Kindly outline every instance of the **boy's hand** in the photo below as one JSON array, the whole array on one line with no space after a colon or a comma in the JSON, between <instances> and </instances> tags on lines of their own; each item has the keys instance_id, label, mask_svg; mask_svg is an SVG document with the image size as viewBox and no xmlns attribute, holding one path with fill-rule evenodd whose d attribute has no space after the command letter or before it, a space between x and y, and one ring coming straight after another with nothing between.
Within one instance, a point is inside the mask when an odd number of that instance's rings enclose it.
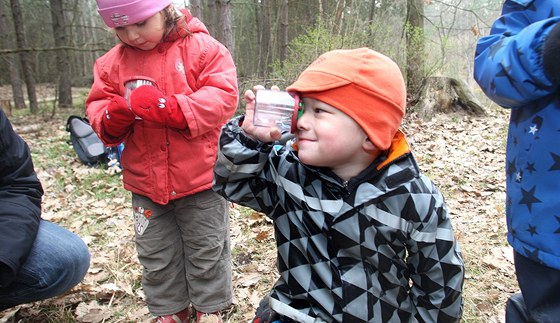
<instances>
[{"instance_id":1,"label":"boy's hand","mask_svg":"<svg viewBox=\"0 0 560 323\"><path fill-rule=\"evenodd\" d=\"M281 137L281 132L279 128L275 127L267 127L255 126L253 123L254 115L255 97L255 93L248 89L245 93L244 97L246 105L245 112L245 116L243 121L242 128L249 136L260 141L265 142L273 142L279 140ZM264 89L264 87L259 85L254 87L255 92L261 89ZM278 90L278 87L274 86L270 89Z\"/></svg>"},{"instance_id":2,"label":"boy's hand","mask_svg":"<svg viewBox=\"0 0 560 323\"><path fill-rule=\"evenodd\" d=\"M133 112L129 109L126 101L123 97L119 96L114 96L108 105L105 111L105 115L102 121L103 126L106 132L111 136L116 137L120 137L127 133L130 127L135 121L135 116Z\"/></svg>"},{"instance_id":3,"label":"boy's hand","mask_svg":"<svg viewBox=\"0 0 560 323\"><path fill-rule=\"evenodd\" d=\"M183 114L178 104L177 99L173 96L165 96L160 90L153 86L149 85L143 85L131 92L130 99L130 103L133 113L145 120L155 122L164 125L179 129L183 129L187 128L187 123Z\"/></svg>"}]
</instances>

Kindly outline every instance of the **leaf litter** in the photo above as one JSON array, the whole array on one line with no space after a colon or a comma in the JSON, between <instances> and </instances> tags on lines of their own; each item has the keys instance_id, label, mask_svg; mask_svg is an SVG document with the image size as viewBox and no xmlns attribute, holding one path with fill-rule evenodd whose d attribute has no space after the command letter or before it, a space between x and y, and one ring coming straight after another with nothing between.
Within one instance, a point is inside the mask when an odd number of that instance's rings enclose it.
<instances>
[{"instance_id":1,"label":"leaf litter","mask_svg":"<svg viewBox=\"0 0 560 323\"><path fill-rule=\"evenodd\" d=\"M90 249L91 263L88 273L82 283L61 296L0 312L0 322L154 322L147 308L141 285L142 270L136 255L129 193L122 188L121 174L99 167L88 167L80 164L69 144L62 117L46 120L39 117L26 116L12 119L16 132L24 126L35 125L36 131L19 133L31 147L36 169L45 189L43 201L43 218L60 224L81 236ZM507 243L504 206L505 194L505 138L509 116L506 110L495 108L486 117L477 117L460 114L439 114L428 122L409 114L402 125L421 168L436 184L444 194L458 241L461 246L466 267L463 322L503 322L504 306L508 297L517 290L511 249ZM226 322L250 322L261 298L271 288L278 276L275 267L276 256L272 223L264 215L232 203L230 210L234 303L224 314Z\"/></svg>"}]
</instances>

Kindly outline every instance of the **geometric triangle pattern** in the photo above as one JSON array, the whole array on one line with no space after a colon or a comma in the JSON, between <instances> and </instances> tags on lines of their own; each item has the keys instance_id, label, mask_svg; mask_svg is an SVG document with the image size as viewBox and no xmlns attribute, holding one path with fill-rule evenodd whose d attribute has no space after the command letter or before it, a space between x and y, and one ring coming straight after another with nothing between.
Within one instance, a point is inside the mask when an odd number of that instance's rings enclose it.
<instances>
[{"instance_id":1,"label":"geometric triangle pattern","mask_svg":"<svg viewBox=\"0 0 560 323\"><path fill-rule=\"evenodd\" d=\"M227 199L266 214L273 220L277 247L277 268L280 275L271 292L271 297L309 316L332 322L458 322L462 314L462 291L464 275L464 264L443 196L431 181L420 172L412 153L400 156L379 170L374 164L348 183L344 183L329 170L303 165L298 159L296 151L254 141L243 134L235 119L222 128L213 188Z\"/></svg>"}]
</instances>

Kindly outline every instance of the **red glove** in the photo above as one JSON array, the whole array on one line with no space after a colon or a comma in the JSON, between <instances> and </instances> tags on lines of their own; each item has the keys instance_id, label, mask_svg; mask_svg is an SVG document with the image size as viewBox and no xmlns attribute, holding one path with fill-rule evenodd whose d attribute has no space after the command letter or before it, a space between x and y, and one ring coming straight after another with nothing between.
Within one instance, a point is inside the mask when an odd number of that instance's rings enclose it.
<instances>
[{"instance_id":1,"label":"red glove","mask_svg":"<svg viewBox=\"0 0 560 323\"><path fill-rule=\"evenodd\" d=\"M102 120L105 131L110 135L114 137L120 137L126 134L135 120L135 116L133 112L128 108L128 104L124 98L120 96L114 96L112 100L109 103L105 112L105 116Z\"/></svg>"},{"instance_id":2,"label":"red glove","mask_svg":"<svg viewBox=\"0 0 560 323\"><path fill-rule=\"evenodd\" d=\"M173 96L165 96L160 90L153 86L149 85L143 85L132 91L130 97L131 107L133 112L144 120L155 122L160 124L179 129L187 129L187 123L183 114L178 104L177 99Z\"/></svg>"}]
</instances>

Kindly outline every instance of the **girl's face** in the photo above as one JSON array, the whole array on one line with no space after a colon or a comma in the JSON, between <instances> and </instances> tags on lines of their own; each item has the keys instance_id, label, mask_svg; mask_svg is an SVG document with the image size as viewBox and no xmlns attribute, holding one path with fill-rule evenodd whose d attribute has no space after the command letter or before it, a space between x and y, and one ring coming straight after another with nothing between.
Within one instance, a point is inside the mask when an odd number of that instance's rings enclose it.
<instances>
[{"instance_id":1,"label":"girl's face","mask_svg":"<svg viewBox=\"0 0 560 323\"><path fill-rule=\"evenodd\" d=\"M150 50L156 47L160 43L164 36L165 32L165 23L164 16L160 11L158 13L145 20L129 25L115 28L115 32L121 41L126 44L137 48L141 50Z\"/></svg>"},{"instance_id":2,"label":"girl's face","mask_svg":"<svg viewBox=\"0 0 560 323\"><path fill-rule=\"evenodd\" d=\"M373 146L360 126L350 117L338 109L318 100L310 98L303 98L304 112L298 120L296 135L299 159L306 164L319 167L327 167L344 180L348 180L370 165L376 156L372 152Z\"/></svg>"}]
</instances>

